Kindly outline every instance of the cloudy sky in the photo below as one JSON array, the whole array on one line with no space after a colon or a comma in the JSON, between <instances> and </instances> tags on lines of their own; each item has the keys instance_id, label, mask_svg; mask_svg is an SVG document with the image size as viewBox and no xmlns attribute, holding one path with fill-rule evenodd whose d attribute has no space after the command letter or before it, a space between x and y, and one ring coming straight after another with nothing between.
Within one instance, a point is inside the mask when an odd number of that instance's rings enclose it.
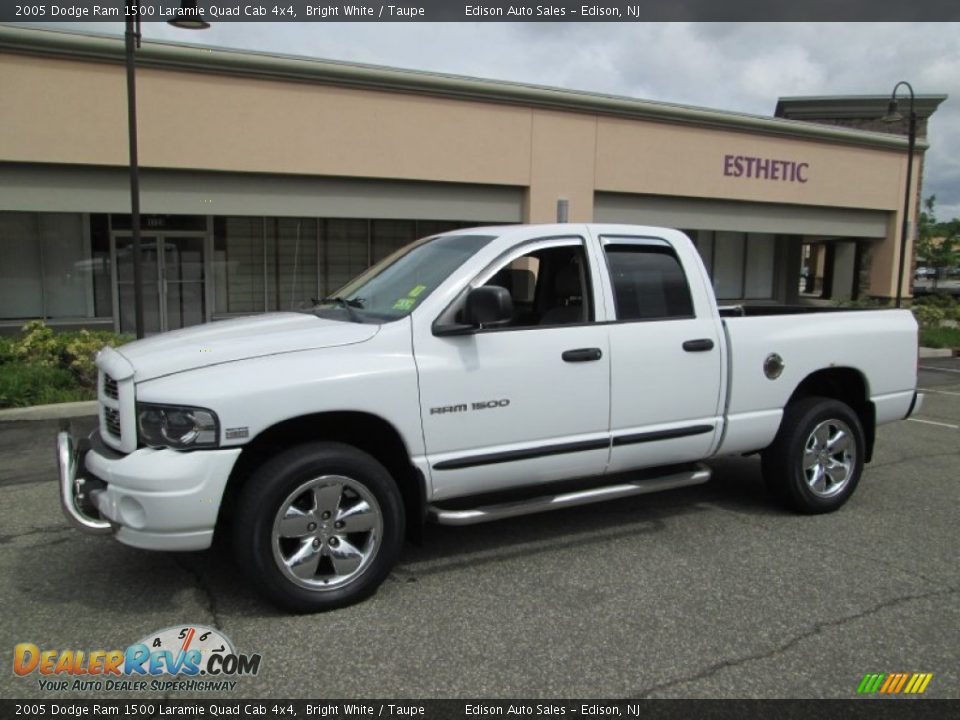
<instances>
[{"instance_id":1,"label":"cloudy sky","mask_svg":"<svg viewBox=\"0 0 960 720\"><path fill-rule=\"evenodd\" d=\"M950 95L931 120L923 193L937 195L939 220L960 217L960 23L428 23L229 23L217 23L204 32L188 32L155 22L145 26L145 38L327 58L553 86L768 115L772 115L778 96L889 93L898 80L909 80L917 93ZM117 34L123 27L108 23L78 23L58 28Z\"/></svg>"}]
</instances>

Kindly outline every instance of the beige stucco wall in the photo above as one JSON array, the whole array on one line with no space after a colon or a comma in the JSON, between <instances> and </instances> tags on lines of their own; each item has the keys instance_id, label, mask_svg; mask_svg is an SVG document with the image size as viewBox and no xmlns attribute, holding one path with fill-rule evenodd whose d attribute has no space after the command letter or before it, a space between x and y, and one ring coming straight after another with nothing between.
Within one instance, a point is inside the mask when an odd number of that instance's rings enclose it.
<instances>
[{"instance_id":1,"label":"beige stucco wall","mask_svg":"<svg viewBox=\"0 0 960 720\"><path fill-rule=\"evenodd\" d=\"M137 71L141 164L146 167L378 178L504 185L527 188L526 219L531 222L554 222L558 198L569 199L571 221L591 221L595 192L616 192L885 210L891 213L890 230L874 250L870 294L893 295L905 172L903 152L734 131L403 93L147 68ZM125 74L121 65L6 54L0 54L0 84L7 100L0 105L0 162L123 165L127 162ZM809 163L807 183L728 177L723 173L726 153Z\"/></svg>"},{"instance_id":2,"label":"beige stucco wall","mask_svg":"<svg viewBox=\"0 0 960 720\"><path fill-rule=\"evenodd\" d=\"M147 167L409 179L527 186L530 178L530 111L523 108L487 105L403 94L161 70L147 68L137 72L140 165ZM121 165L127 163L126 98L125 74L122 66L19 56L1 55L0 60L0 87L18 102L0 104L0 161L9 161Z\"/></svg>"}]
</instances>

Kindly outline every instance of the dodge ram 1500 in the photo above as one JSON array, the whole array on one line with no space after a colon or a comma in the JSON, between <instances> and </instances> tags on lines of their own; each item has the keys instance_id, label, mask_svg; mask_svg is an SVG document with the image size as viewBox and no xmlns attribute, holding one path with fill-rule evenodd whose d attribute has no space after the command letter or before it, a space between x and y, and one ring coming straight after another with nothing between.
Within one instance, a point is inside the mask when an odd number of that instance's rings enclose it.
<instances>
[{"instance_id":1,"label":"dodge ram 1500","mask_svg":"<svg viewBox=\"0 0 960 720\"><path fill-rule=\"evenodd\" d=\"M429 522L462 525L706 482L709 458L759 452L765 481L774 495L796 512L818 513L836 510L851 497L872 455L876 426L908 417L923 399L916 393L917 326L910 312L899 310L843 311L770 306L718 308L707 272L692 242L679 231L652 227L566 224L472 228L425 238L401 249L310 309L216 322L102 350L98 357L99 430L78 440L67 429L58 435L61 501L68 519L87 532L111 534L126 545L155 550L199 550L209 546L215 533L227 534L253 584L275 602L294 611L326 610L372 594L397 560L404 538Z\"/></svg>"}]
</instances>

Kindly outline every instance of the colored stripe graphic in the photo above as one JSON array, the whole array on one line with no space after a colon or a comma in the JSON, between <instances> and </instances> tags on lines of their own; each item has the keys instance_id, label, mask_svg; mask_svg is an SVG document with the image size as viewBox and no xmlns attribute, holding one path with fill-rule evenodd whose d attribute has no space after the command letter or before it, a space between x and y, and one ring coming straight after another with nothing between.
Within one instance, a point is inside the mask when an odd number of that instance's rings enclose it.
<instances>
[{"instance_id":1,"label":"colored stripe graphic","mask_svg":"<svg viewBox=\"0 0 960 720\"><path fill-rule=\"evenodd\" d=\"M864 677L859 686L857 692L861 694L871 694L877 692L880 686L880 684L886 676L882 673L867 673Z\"/></svg>"},{"instance_id":2,"label":"colored stripe graphic","mask_svg":"<svg viewBox=\"0 0 960 720\"><path fill-rule=\"evenodd\" d=\"M897 678L899 674L893 673L888 675L886 680L881 687L879 691L881 694L885 694L889 692L891 688L895 683Z\"/></svg>"},{"instance_id":3,"label":"colored stripe graphic","mask_svg":"<svg viewBox=\"0 0 960 720\"><path fill-rule=\"evenodd\" d=\"M857 687L857 694L873 694L877 693L890 695L895 694L923 694L933 677L933 673L866 673Z\"/></svg>"}]
</instances>

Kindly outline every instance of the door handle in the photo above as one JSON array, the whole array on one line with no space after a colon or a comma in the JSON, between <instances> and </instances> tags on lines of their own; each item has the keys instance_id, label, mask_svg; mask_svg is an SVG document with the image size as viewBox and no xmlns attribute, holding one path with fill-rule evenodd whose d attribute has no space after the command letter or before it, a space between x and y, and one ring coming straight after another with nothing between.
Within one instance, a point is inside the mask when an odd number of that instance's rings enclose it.
<instances>
[{"instance_id":1,"label":"door handle","mask_svg":"<svg viewBox=\"0 0 960 720\"><path fill-rule=\"evenodd\" d=\"M685 351L690 352L703 352L712 350L714 346L714 342L710 339L696 339L694 340L689 340L684 342L682 346Z\"/></svg>"},{"instance_id":2,"label":"door handle","mask_svg":"<svg viewBox=\"0 0 960 720\"><path fill-rule=\"evenodd\" d=\"M566 362L580 362L595 361L602 358L602 351L598 348L583 348L564 351L561 358Z\"/></svg>"}]
</instances>

